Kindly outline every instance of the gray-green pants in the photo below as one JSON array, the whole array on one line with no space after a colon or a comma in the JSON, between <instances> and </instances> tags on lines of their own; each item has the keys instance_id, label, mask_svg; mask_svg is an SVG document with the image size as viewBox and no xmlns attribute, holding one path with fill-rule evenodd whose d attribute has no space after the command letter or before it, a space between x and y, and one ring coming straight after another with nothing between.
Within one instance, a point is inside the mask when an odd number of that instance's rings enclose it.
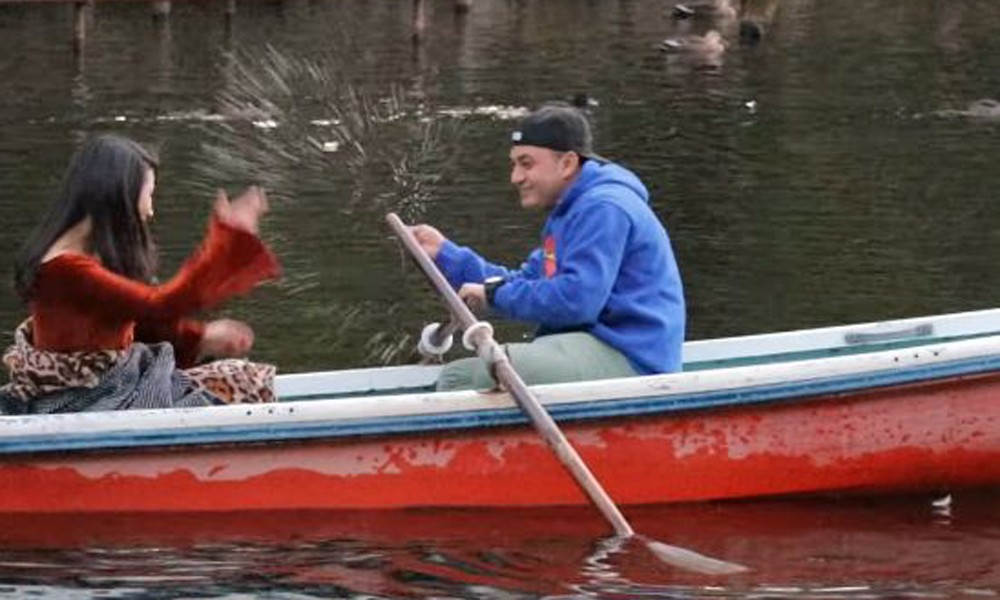
<instances>
[{"instance_id":1,"label":"gray-green pants","mask_svg":"<svg viewBox=\"0 0 1000 600\"><path fill-rule=\"evenodd\" d=\"M503 346L515 369L527 385L604 379L638 375L622 353L588 333L574 332L540 337L529 343L512 343ZM444 365L436 386L439 391L470 389L492 389L495 385L483 360L477 356L454 361Z\"/></svg>"}]
</instances>

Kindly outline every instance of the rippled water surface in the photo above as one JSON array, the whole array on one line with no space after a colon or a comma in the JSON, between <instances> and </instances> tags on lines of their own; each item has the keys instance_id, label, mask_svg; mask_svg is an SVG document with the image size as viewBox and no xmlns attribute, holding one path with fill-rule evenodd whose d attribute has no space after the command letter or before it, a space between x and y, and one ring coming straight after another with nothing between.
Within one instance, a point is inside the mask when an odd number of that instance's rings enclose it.
<instances>
[{"instance_id":1,"label":"rippled water surface","mask_svg":"<svg viewBox=\"0 0 1000 600\"><path fill-rule=\"evenodd\" d=\"M975 102L1000 96L1000 14L991 0L778 0L760 45L740 45L732 21L676 24L666 1L476 0L468 15L457 18L446 1L430 3L424 44L412 44L408 2L286 0L241 3L228 27L222 2L177 3L168 21L154 22L146 2L98 3L86 20L86 39L79 57L71 51L72 7L62 4L0 4L0 198L0 253L9 257L39 217L74 146L88 131L120 131L157 148L162 158L156 229L167 273L179 263L199 238L213 191L257 181L269 186L274 208L265 232L286 266L284 281L226 309L258 329L258 358L277 362L284 371L407 362L420 324L441 317L438 301L390 240L382 215L392 208L411 220L426 220L499 260L517 263L535 243L541 216L520 212L507 179L507 136L513 116L545 100L589 94L599 151L637 170L652 190L654 206L670 229L685 281L690 311L690 338L701 338L993 307L998 285L998 115L969 109ZM720 29L730 45L719 57L659 51L663 38ZM24 312L10 294L0 295L0 319L8 333Z\"/></svg>"},{"instance_id":2,"label":"rippled water surface","mask_svg":"<svg viewBox=\"0 0 1000 600\"><path fill-rule=\"evenodd\" d=\"M227 25L223 2L177 2L168 20L154 21L145 2L98 2L87 15L81 53L72 52L73 7L60 3L0 4L0 256L0 278L10 280L10 257L46 205L74 146L89 132L117 130L157 149L162 162L155 227L167 276L199 240L214 190L259 182L267 186L273 205L264 233L284 264L285 278L220 312L252 322L257 334L256 356L288 372L412 362L415 336L422 324L444 316L440 303L391 239L382 217L391 209L411 220L425 220L501 261L518 262L535 241L542 216L520 212L507 180L506 136L513 119L541 101L587 94L599 152L636 170L651 189L655 209L668 226L685 281L692 339L994 307L1000 286L999 169L1000 13L993 0L776 0L760 44L740 44L734 20L675 22L667 0L474 0L469 14L457 17L446 0L430 3L424 43L411 42L411 2L383 0L241 1ZM714 582L664 569L635 547L614 550L600 542L606 528L589 512L359 514L66 521L9 524L0 558L0 594L75 597L559 597L994 597L1000 594L1000 520L996 498L957 499L951 507L935 507L930 499L761 503L640 511L634 515L641 532L753 566L751 574ZM717 28L729 45L722 53L663 53L664 38L703 33ZM25 310L8 293L0 294L0 341L6 342ZM509 324L500 333L511 340L526 330Z\"/></svg>"},{"instance_id":3,"label":"rippled water surface","mask_svg":"<svg viewBox=\"0 0 1000 600\"><path fill-rule=\"evenodd\" d=\"M988 598L1000 596L1000 525L996 517L997 496L957 496L949 501L907 498L737 503L712 506L631 509L628 513L639 532L749 566L750 572L722 579L668 569L640 544L623 544L601 537L605 527L597 515L583 508L522 511L405 511L382 513L267 513L250 517L226 515L147 517L36 518L17 527L6 522L0 565L0 592L86 598L270 597L277 598L359 597L517 598L837 598Z\"/></svg>"}]
</instances>

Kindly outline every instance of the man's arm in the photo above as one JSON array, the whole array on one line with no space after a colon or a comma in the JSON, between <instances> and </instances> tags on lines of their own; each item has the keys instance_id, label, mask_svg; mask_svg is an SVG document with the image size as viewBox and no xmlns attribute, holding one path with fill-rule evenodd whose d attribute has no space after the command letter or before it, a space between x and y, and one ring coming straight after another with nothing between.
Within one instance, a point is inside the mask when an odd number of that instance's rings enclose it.
<instances>
[{"instance_id":1,"label":"man's arm","mask_svg":"<svg viewBox=\"0 0 1000 600\"><path fill-rule=\"evenodd\" d=\"M459 246L450 241L437 229L427 224L416 224L409 229L420 246L442 271L451 286L458 290L464 283L478 283L491 276L513 277L518 276L530 276L533 268L537 274L538 265L533 262L540 264L540 256L532 255L520 271L512 271L500 265L488 262L475 252L469 248Z\"/></svg>"},{"instance_id":2,"label":"man's arm","mask_svg":"<svg viewBox=\"0 0 1000 600\"><path fill-rule=\"evenodd\" d=\"M631 228L631 221L623 209L610 202L601 202L576 216L565 225L563 238L557 251L558 271L552 278L515 278L496 289L493 308L502 316L558 329L587 326L596 322L610 295L618 274Z\"/></svg>"},{"instance_id":3,"label":"man's arm","mask_svg":"<svg viewBox=\"0 0 1000 600\"><path fill-rule=\"evenodd\" d=\"M538 249L531 253L526 262L522 264L520 269L515 270L487 261L473 250L467 247L460 246L450 241L446 240L442 245L437 257L436 262L452 286L457 289L466 283L480 283L489 277L500 276L509 281L517 279L534 279L539 276L542 259L542 250Z\"/></svg>"}]
</instances>

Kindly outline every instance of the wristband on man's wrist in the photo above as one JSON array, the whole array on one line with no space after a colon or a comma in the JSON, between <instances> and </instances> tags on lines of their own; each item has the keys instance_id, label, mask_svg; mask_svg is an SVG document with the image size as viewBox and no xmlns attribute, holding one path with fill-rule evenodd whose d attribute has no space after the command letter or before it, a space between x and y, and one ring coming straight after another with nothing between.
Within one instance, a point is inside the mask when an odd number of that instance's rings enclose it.
<instances>
[{"instance_id":1,"label":"wristband on man's wrist","mask_svg":"<svg viewBox=\"0 0 1000 600\"><path fill-rule=\"evenodd\" d=\"M498 288L507 281L501 276L493 276L485 279L483 282L485 298L488 306L493 308L495 300L495 295Z\"/></svg>"}]
</instances>

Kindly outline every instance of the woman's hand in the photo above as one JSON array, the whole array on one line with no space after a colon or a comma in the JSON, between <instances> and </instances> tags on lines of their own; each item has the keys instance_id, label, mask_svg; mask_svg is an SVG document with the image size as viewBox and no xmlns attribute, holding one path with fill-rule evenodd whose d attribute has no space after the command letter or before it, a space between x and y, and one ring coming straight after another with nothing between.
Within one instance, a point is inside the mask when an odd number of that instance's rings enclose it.
<instances>
[{"instance_id":1,"label":"woman's hand","mask_svg":"<svg viewBox=\"0 0 1000 600\"><path fill-rule=\"evenodd\" d=\"M436 259L441 247L446 239L444 235L434 227L424 224L420 224L410 227L410 230L419 244L431 259Z\"/></svg>"},{"instance_id":2,"label":"woman's hand","mask_svg":"<svg viewBox=\"0 0 1000 600\"><path fill-rule=\"evenodd\" d=\"M199 347L199 358L234 358L246 356L252 347L254 340L253 330L246 324L240 321L231 319L221 319L207 322Z\"/></svg>"},{"instance_id":3,"label":"woman's hand","mask_svg":"<svg viewBox=\"0 0 1000 600\"><path fill-rule=\"evenodd\" d=\"M230 202L222 189L218 191L214 209L217 217L223 222L235 228L243 230L255 235L259 232L259 220L268 210L268 202L264 190L257 186L251 186Z\"/></svg>"}]
</instances>

